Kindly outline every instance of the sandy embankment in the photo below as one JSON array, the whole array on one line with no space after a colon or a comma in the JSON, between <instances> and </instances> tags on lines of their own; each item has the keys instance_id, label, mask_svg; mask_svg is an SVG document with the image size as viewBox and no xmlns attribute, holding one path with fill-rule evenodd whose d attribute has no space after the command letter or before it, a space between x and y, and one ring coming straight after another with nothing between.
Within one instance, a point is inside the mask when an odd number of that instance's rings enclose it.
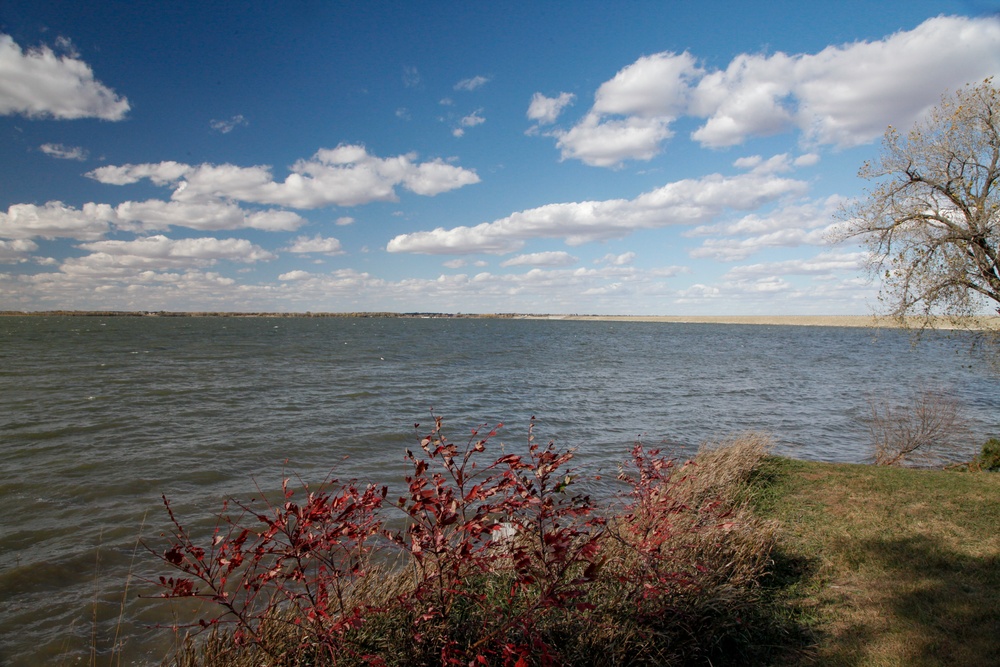
<instances>
[{"instance_id":1,"label":"sandy embankment","mask_svg":"<svg viewBox=\"0 0 1000 667\"><path fill-rule=\"evenodd\" d=\"M877 318L871 315L845 316L686 316L626 316L554 315L547 319L596 321L649 322L684 323L730 324L797 326L862 327L897 328L901 325L897 321L886 318ZM992 317L984 317L977 321L975 329L1000 329L1000 318ZM943 329L953 329L957 327L943 321L934 328ZM915 320L913 326L920 327Z\"/></svg>"}]
</instances>

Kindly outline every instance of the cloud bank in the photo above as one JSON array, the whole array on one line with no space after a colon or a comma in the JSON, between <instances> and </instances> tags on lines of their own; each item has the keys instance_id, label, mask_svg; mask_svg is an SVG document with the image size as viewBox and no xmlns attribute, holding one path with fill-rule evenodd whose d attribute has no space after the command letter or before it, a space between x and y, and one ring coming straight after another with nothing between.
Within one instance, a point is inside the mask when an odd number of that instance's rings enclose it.
<instances>
[{"instance_id":1,"label":"cloud bank","mask_svg":"<svg viewBox=\"0 0 1000 667\"><path fill-rule=\"evenodd\" d=\"M727 209L751 210L785 197L805 194L808 187L805 182L756 172L729 177L715 174L698 179L687 179L671 183L630 200L620 199L551 204L514 213L504 218L470 227L441 228L399 235L390 240L386 248L390 252L405 252L426 254L509 253L520 249L527 240L538 238L560 238L570 245L579 245L592 241L623 237L636 230L676 225L704 224Z\"/></svg>"},{"instance_id":2,"label":"cloud bank","mask_svg":"<svg viewBox=\"0 0 1000 667\"><path fill-rule=\"evenodd\" d=\"M278 205L301 209L313 209L332 205L353 206L378 201L398 201L396 188L401 187L418 195L431 196L480 182L476 172L450 164L439 158L419 163L414 153L381 159L369 154L363 145L342 144L332 149L322 149L309 159L301 159L289 168L291 172L283 181L275 180L269 166L242 167L230 164L203 164L194 166L171 161L101 167L88 173L89 177L106 184L125 185L148 179L157 185L173 187L172 200L192 202L223 198L253 203Z\"/></svg>"},{"instance_id":3,"label":"cloud bank","mask_svg":"<svg viewBox=\"0 0 1000 667\"><path fill-rule=\"evenodd\" d=\"M672 123L683 115L704 120L690 135L692 140L708 148L722 148L741 144L751 138L798 130L805 145L829 145L841 148L865 144L880 136L888 125L908 126L938 101L938 94L1000 73L1000 20L996 18L939 17L927 20L911 31L901 31L877 41L830 46L815 54L740 54L723 69L707 68L690 53L663 52L641 57L598 88L591 109L569 129L551 130L563 159L576 159L593 166L615 167L627 160L648 160L662 152L664 142L673 137ZM528 118L550 121L563 109L555 100L536 95L529 107Z\"/></svg>"}]
</instances>

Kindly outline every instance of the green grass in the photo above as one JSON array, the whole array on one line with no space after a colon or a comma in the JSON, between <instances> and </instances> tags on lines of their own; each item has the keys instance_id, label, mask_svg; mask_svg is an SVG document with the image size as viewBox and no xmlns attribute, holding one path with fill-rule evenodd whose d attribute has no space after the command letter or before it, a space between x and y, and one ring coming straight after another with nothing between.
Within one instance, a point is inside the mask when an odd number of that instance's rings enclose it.
<instances>
[{"instance_id":1,"label":"green grass","mask_svg":"<svg viewBox=\"0 0 1000 667\"><path fill-rule=\"evenodd\" d=\"M1000 475L991 473L924 470L807 462L772 457L758 476L757 512L777 522L778 546L775 555L774 591L812 635L814 644L801 655L798 663L832 665L1000 665Z\"/></svg>"}]
</instances>

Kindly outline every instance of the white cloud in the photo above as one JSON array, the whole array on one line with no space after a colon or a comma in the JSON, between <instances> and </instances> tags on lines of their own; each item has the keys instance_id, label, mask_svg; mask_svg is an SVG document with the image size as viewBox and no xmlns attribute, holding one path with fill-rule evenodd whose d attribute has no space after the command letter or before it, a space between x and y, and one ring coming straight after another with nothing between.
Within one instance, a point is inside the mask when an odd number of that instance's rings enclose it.
<instances>
[{"instance_id":1,"label":"white cloud","mask_svg":"<svg viewBox=\"0 0 1000 667\"><path fill-rule=\"evenodd\" d=\"M523 266L555 267L564 266L569 266L578 262L577 258L564 251L548 251L518 255L501 263L500 267Z\"/></svg>"},{"instance_id":2,"label":"white cloud","mask_svg":"<svg viewBox=\"0 0 1000 667\"><path fill-rule=\"evenodd\" d=\"M741 260L767 247L794 247L804 245L825 245L825 238L826 230L817 230L807 231L799 229L789 229L744 239L711 239L704 241L702 246L691 251L689 255L694 258L710 258L724 262Z\"/></svg>"},{"instance_id":3,"label":"white cloud","mask_svg":"<svg viewBox=\"0 0 1000 667\"><path fill-rule=\"evenodd\" d=\"M661 152L663 142L674 134L669 126L682 115L706 119L692 134L692 139L708 147L721 148L740 144L752 137L798 130L805 144L851 147L880 137L889 124L905 128L938 102L941 94L1000 73L1000 18L939 17L930 19L910 31L902 31L873 42L860 42L828 47L815 54L739 54L722 70L711 70L699 65L691 54L666 52L640 57L598 88L592 108L569 132L551 132L564 159L578 159L589 165L615 167L625 160L648 160ZM805 155L794 166L813 165L817 158Z\"/></svg>"},{"instance_id":4,"label":"white cloud","mask_svg":"<svg viewBox=\"0 0 1000 667\"><path fill-rule=\"evenodd\" d=\"M818 161L818 157L812 154L793 159L786 152L765 159L758 155L743 157L734 161L733 166L740 169L745 169L761 174L781 173L790 171L797 166L807 166Z\"/></svg>"},{"instance_id":5,"label":"white cloud","mask_svg":"<svg viewBox=\"0 0 1000 667\"><path fill-rule=\"evenodd\" d=\"M707 146L715 148L734 145L742 142L750 134L765 136L778 133L793 126L792 112L782 103L790 93L794 78L793 59L781 53L769 57L741 54L734 59L726 70L713 72L705 76L692 92L691 115L708 117L707 122L692 134L692 138Z\"/></svg>"},{"instance_id":6,"label":"white cloud","mask_svg":"<svg viewBox=\"0 0 1000 667\"><path fill-rule=\"evenodd\" d=\"M276 255L244 239L219 239L211 237L193 238L172 240L162 234L130 241L108 240L82 244L78 247L93 253L89 256L68 259L63 266L64 271L72 269L82 270L103 269L110 267L129 269L169 269L210 266L219 260L235 261L247 263L274 259Z\"/></svg>"},{"instance_id":7,"label":"white cloud","mask_svg":"<svg viewBox=\"0 0 1000 667\"><path fill-rule=\"evenodd\" d=\"M486 118L481 115L483 109L479 109L462 118L460 121L461 126L466 127L474 127L486 122Z\"/></svg>"},{"instance_id":8,"label":"white cloud","mask_svg":"<svg viewBox=\"0 0 1000 667\"><path fill-rule=\"evenodd\" d=\"M641 57L634 63L622 69L610 80L601 85L595 95L593 112L599 114L633 115L647 118L658 117L675 117L686 109L690 82L703 72L697 65L694 57L687 53L678 54L665 52Z\"/></svg>"},{"instance_id":9,"label":"white cloud","mask_svg":"<svg viewBox=\"0 0 1000 667\"><path fill-rule=\"evenodd\" d=\"M557 97L551 98L545 96L539 92L535 92L532 98L527 111L527 117L541 125L554 123L565 108L573 103L576 97L573 93L561 92Z\"/></svg>"},{"instance_id":10,"label":"white cloud","mask_svg":"<svg viewBox=\"0 0 1000 667\"><path fill-rule=\"evenodd\" d=\"M500 254L517 251L530 238L563 238L569 245L579 245L591 241L622 237L636 230L663 227L668 225L705 223L728 209L751 210L787 196L803 194L808 187L805 182L751 173L730 177L715 174L699 179L688 179L671 183L630 200L620 199L552 204L515 213L495 221L470 227L464 226L398 235L387 244L388 252L409 252L431 254L463 254L477 252Z\"/></svg>"},{"instance_id":11,"label":"white cloud","mask_svg":"<svg viewBox=\"0 0 1000 667\"><path fill-rule=\"evenodd\" d=\"M165 161L159 163L115 166L111 165L100 167L85 175L105 184L122 185L134 184L145 178L150 179L154 184L162 186L179 180L194 169L189 165L172 161Z\"/></svg>"},{"instance_id":12,"label":"white cloud","mask_svg":"<svg viewBox=\"0 0 1000 667\"><path fill-rule=\"evenodd\" d=\"M941 94L1000 73L1000 19L994 17L975 19L959 17L938 17L924 22L912 31L902 31L880 41L827 48L814 56L801 58L796 67L796 91L799 102L798 124L809 139L818 143L852 146L880 137L888 124L907 127L921 114L938 102Z\"/></svg>"},{"instance_id":13,"label":"white cloud","mask_svg":"<svg viewBox=\"0 0 1000 667\"><path fill-rule=\"evenodd\" d=\"M179 201L202 201L220 198L309 209L333 205L350 206L379 201L397 201L395 187L400 186L419 195L431 196L479 182L479 176L473 171L449 164L439 158L418 164L414 154L380 158L370 155L362 145L342 145L332 149L320 149L310 160L299 160L291 168L292 173L281 183L273 179L270 168L265 166L241 167L232 164L191 166L174 162L101 167L86 174L103 183L124 185L148 178L158 185L171 184L174 188L172 199Z\"/></svg>"},{"instance_id":14,"label":"white cloud","mask_svg":"<svg viewBox=\"0 0 1000 667\"><path fill-rule=\"evenodd\" d=\"M490 78L478 75L476 76L462 80L455 84L454 90L472 91L481 87L490 81Z\"/></svg>"},{"instance_id":15,"label":"white cloud","mask_svg":"<svg viewBox=\"0 0 1000 667\"><path fill-rule=\"evenodd\" d=\"M290 211L270 210L248 213L235 204L216 200L210 201L174 201L148 200L141 202L124 202L114 209L117 216L116 225L121 228L146 231L165 230L174 227L184 227L206 231L231 230L243 228L253 228L268 231L293 231L307 222L298 215Z\"/></svg>"},{"instance_id":16,"label":"white cloud","mask_svg":"<svg viewBox=\"0 0 1000 667\"><path fill-rule=\"evenodd\" d=\"M234 204L217 201L196 202L148 200L140 202L126 201L114 208L106 204L87 203L80 210L52 200L41 207L31 204L12 205L6 214L0 212L0 237L13 238L71 238L84 241L99 239L107 233L112 225L119 229L136 232L161 231L177 226L204 231L233 230L243 228L251 228L266 231L293 231L304 224L305 220L293 212L280 210L248 212Z\"/></svg>"},{"instance_id":17,"label":"white cloud","mask_svg":"<svg viewBox=\"0 0 1000 667\"><path fill-rule=\"evenodd\" d=\"M552 131L563 159L578 159L591 166L614 167L629 159L649 160L660 152L662 143L674 135L669 126L684 109L689 91L689 81L701 72L691 54L666 52L643 57L618 72L614 78L601 85L596 93L593 108L570 131Z\"/></svg>"},{"instance_id":18,"label":"white cloud","mask_svg":"<svg viewBox=\"0 0 1000 667\"><path fill-rule=\"evenodd\" d=\"M267 231L294 231L307 222L307 221L294 212L274 209L257 211L245 215L245 227Z\"/></svg>"},{"instance_id":19,"label":"white cloud","mask_svg":"<svg viewBox=\"0 0 1000 667\"><path fill-rule=\"evenodd\" d=\"M312 238L305 236L297 237L293 243L286 249L293 253L321 253L329 255L338 255L344 253L339 240L332 237L323 237L318 234Z\"/></svg>"},{"instance_id":20,"label":"white cloud","mask_svg":"<svg viewBox=\"0 0 1000 667\"><path fill-rule=\"evenodd\" d=\"M808 167L817 164L820 160L820 156L815 153L808 153L797 157L793 162L794 167Z\"/></svg>"},{"instance_id":21,"label":"white cloud","mask_svg":"<svg viewBox=\"0 0 1000 667\"><path fill-rule=\"evenodd\" d=\"M33 241L26 239L18 239L9 241L0 240L0 264L12 264L27 261L29 253L37 251L38 247Z\"/></svg>"},{"instance_id":22,"label":"white cloud","mask_svg":"<svg viewBox=\"0 0 1000 667\"><path fill-rule=\"evenodd\" d=\"M551 135L557 137L557 146L560 150L562 159L578 159L591 166L614 167L629 159L648 161L659 153L662 142L674 135L669 127L670 119L633 116L615 120L602 120L599 115L591 113L569 131L554 131Z\"/></svg>"},{"instance_id":23,"label":"white cloud","mask_svg":"<svg viewBox=\"0 0 1000 667\"><path fill-rule=\"evenodd\" d=\"M927 20L912 31L901 31L878 41L831 46L816 54L759 56L739 56L725 71L706 76L695 89L694 115L708 115L708 122L692 136L708 146L719 147L740 143L750 136L772 134L795 125L809 142L847 146L862 144L881 136L887 125L908 126L946 92L1000 72L1000 20L993 18L940 17Z\"/></svg>"},{"instance_id":24,"label":"white cloud","mask_svg":"<svg viewBox=\"0 0 1000 667\"><path fill-rule=\"evenodd\" d=\"M242 114L237 114L227 120L220 120L212 119L209 124L212 130L225 134L229 133L238 127L244 127L250 124Z\"/></svg>"},{"instance_id":25,"label":"white cloud","mask_svg":"<svg viewBox=\"0 0 1000 667\"><path fill-rule=\"evenodd\" d=\"M811 258L789 260L740 266L730 269L723 277L724 279L741 281L766 279L781 275L830 275L836 273L848 273L855 274L861 270L864 265L866 254L862 252L843 253L843 252L823 252Z\"/></svg>"},{"instance_id":26,"label":"white cloud","mask_svg":"<svg viewBox=\"0 0 1000 667\"><path fill-rule=\"evenodd\" d=\"M39 147L42 152L54 158L70 160L85 161L88 156L88 151L81 147L66 146L62 144L45 143Z\"/></svg>"},{"instance_id":27,"label":"white cloud","mask_svg":"<svg viewBox=\"0 0 1000 667\"><path fill-rule=\"evenodd\" d=\"M106 204L87 203L80 209L66 206L60 201L51 201L42 206L31 204L16 204L9 207L7 213L0 212L0 238L18 239L39 238L69 238L81 240L92 240L100 238L109 231L109 223L117 219L113 208Z\"/></svg>"},{"instance_id":28,"label":"white cloud","mask_svg":"<svg viewBox=\"0 0 1000 667\"><path fill-rule=\"evenodd\" d=\"M459 124L460 126L453 130L453 136L458 137L464 136L465 128L475 127L476 126L486 122L485 117L481 116L483 109L479 109L460 119Z\"/></svg>"},{"instance_id":29,"label":"white cloud","mask_svg":"<svg viewBox=\"0 0 1000 667\"><path fill-rule=\"evenodd\" d=\"M348 216L342 216L337 218L334 222L335 225L340 226L345 226L350 225L356 222L355 218Z\"/></svg>"},{"instance_id":30,"label":"white cloud","mask_svg":"<svg viewBox=\"0 0 1000 667\"><path fill-rule=\"evenodd\" d=\"M73 50L58 56L48 45L25 51L8 35L0 34L0 115L20 114L30 118L50 118L63 119L96 118L114 121L123 120L130 107L128 100L96 80L90 66L81 60ZM69 41L63 40L59 43L67 47Z\"/></svg>"},{"instance_id":31,"label":"white cloud","mask_svg":"<svg viewBox=\"0 0 1000 667\"><path fill-rule=\"evenodd\" d=\"M607 254L599 261L614 266L626 266L632 264L636 256L636 253L631 251L623 253L617 255L613 254Z\"/></svg>"},{"instance_id":32,"label":"white cloud","mask_svg":"<svg viewBox=\"0 0 1000 667\"><path fill-rule=\"evenodd\" d=\"M690 251L690 256L696 258L709 258L724 262L741 260L767 247L795 247L803 245L827 246L827 239L835 222L835 215L845 200L841 196L831 196L822 201L802 202L786 205L764 214L753 213L731 222L700 226L683 233L687 237L710 236L734 236L742 238L708 238L700 247Z\"/></svg>"},{"instance_id":33,"label":"white cloud","mask_svg":"<svg viewBox=\"0 0 1000 667\"><path fill-rule=\"evenodd\" d=\"M304 270L294 270L279 275L278 279L282 281L299 281L311 278L314 275Z\"/></svg>"},{"instance_id":34,"label":"white cloud","mask_svg":"<svg viewBox=\"0 0 1000 667\"><path fill-rule=\"evenodd\" d=\"M466 260L459 258L455 258L457 259L448 260L442 263L447 268L454 269L458 269L463 267L467 264Z\"/></svg>"}]
</instances>

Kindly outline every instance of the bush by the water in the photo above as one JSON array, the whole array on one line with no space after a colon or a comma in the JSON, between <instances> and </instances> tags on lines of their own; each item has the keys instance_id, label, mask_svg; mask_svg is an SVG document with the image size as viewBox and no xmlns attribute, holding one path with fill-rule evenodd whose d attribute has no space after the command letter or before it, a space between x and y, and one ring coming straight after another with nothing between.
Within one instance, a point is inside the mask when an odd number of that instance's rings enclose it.
<instances>
[{"instance_id":1,"label":"bush by the water","mask_svg":"<svg viewBox=\"0 0 1000 667\"><path fill-rule=\"evenodd\" d=\"M164 598L194 598L209 602L210 613L190 625L211 632L187 643L173 659L175 665L588 665L742 664L759 661L782 628L762 610L761 580L768 570L775 530L748 510L748 481L765 455L768 439L750 434L702 451L693 461L679 462L637 443L619 476L624 490L613 510L602 512L584 491L586 480L568 467L573 453L530 441L524 454L487 452L497 431L473 435L463 448L446 440L438 418L416 452L405 453L412 469L401 497L390 496L387 488L332 480L317 488L283 485L284 497L275 502L233 503L221 512L214 538L198 545L167 503L174 531L166 548L150 550L174 571L159 581Z\"/></svg>"},{"instance_id":2,"label":"bush by the water","mask_svg":"<svg viewBox=\"0 0 1000 667\"><path fill-rule=\"evenodd\" d=\"M994 438L989 438L983 445L976 462L980 469L992 472L1000 472L1000 439Z\"/></svg>"}]
</instances>

